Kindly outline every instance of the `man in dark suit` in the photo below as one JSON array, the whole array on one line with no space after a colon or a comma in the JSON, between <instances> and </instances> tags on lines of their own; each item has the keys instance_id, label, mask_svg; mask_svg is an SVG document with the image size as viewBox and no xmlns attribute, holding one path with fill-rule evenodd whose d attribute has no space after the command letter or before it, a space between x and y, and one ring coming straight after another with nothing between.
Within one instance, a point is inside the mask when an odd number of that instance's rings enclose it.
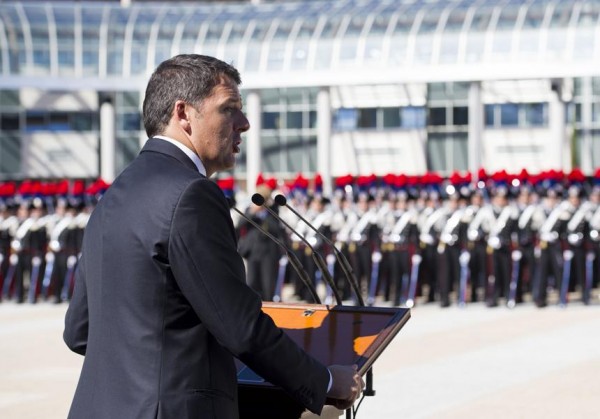
<instances>
[{"instance_id":1,"label":"man in dark suit","mask_svg":"<svg viewBox=\"0 0 600 419\"><path fill-rule=\"evenodd\" d=\"M73 351L86 355L69 418L238 418L236 371L234 361L235 356L270 382L283 388L297 401L313 412L320 412L327 398L340 408L348 408L360 394L363 383L354 366L332 366L327 368L305 353L283 333L261 309L261 298L246 285L243 262L236 250L236 240L227 202L218 186L208 178L216 171L233 167L243 132L249 129L238 88L241 80L236 69L214 58L195 55L180 55L164 62L154 72L147 87L143 108L145 129L151 138L131 165L117 178L96 207L87 225L72 299L65 320L64 340Z\"/></svg>"}]
</instances>

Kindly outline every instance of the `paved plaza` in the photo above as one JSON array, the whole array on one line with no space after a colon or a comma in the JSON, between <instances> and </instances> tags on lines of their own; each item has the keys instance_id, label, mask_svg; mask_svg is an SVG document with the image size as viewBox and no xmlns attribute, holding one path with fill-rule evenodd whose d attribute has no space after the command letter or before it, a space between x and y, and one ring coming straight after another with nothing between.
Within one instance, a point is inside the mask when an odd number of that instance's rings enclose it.
<instances>
[{"instance_id":1,"label":"paved plaza","mask_svg":"<svg viewBox=\"0 0 600 419\"><path fill-rule=\"evenodd\" d=\"M443 309L436 305L419 305L412 310L412 317L374 366L374 386L377 396L364 399L356 417L365 419L420 418L600 418L600 304L596 296L593 304L586 307L575 301L564 309L555 306L539 309L528 303L511 310L501 307L490 309L481 304ZM66 306L49 304L19 305L10 302L0 304L0 419L61 419L66 417L83 358L70 352L63 343L61 337Z\"/></svg>"}]
</instances>

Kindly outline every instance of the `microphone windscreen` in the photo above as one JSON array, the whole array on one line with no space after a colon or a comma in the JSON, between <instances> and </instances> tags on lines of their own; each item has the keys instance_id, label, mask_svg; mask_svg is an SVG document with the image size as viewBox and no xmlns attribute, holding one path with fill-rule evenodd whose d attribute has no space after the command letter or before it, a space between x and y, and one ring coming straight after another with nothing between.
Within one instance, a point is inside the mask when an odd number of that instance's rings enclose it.
<instances>
[{"instance_id":1,"label":"microphone windscreen","mask_svg":"<svg viewBox=\"0 0 600 419\"><path fill-rule=\"evenodd\" d=\"M285 206L287 201L285 197L281 194L277 194L274 199L275 203L279 206Z\"/></svg>"},{"instance_id":2,"label":"microphone windscreen","mask_svg":"<svg viewBox=\"0 0 600 419\"><path fill-rule=\"evenodd\" d=\"M254 204L258 206L262 206L264 204L265 200L265 198L261 195L258 193L254 193L256 194L253 194L251 199Z\"/></svg>"}]
</instances>

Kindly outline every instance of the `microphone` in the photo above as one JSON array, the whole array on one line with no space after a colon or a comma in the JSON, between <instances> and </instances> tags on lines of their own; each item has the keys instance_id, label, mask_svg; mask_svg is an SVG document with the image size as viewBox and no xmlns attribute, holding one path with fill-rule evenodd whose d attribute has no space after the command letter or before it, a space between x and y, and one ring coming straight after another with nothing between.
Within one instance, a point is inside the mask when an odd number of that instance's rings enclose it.
<instances>
[{"instance_id":1,"label":"microphone","mask_svg":"<svg viewBox=\"0 0 600 419\"><path fill-rule=\"evenodd\" d=\"M298 275L302 281L309 290L316 304L322 304L322 303L307 273L302 266L296 255L280 240L264 229L257 223L248 217L242 212L234 206L234 202L231 198L227 198L228 203L230 208L237 212L238 214L252 225L259 231L268 237L277 244L284 249L289 260Z\"/></svg>"},{"instance_id":2,"label":"microphone","mask_svg":"<svg viewBox=\"0 0 600 419\"><path fill-rule=\"evenodd\" d=\"M282 219L281 219L277 213L267 206L265 206L265 198L256 192L251 199L254 204L258 206L262 206L272 215L276 218L289 229L307 245L312 250L312 257L323 277L331 288L338 305L342 305L342 300L333 280L328 270L325 262L320 254L316 252L312 245L286 222Z\"/></svg>"},{"instance_id":3,"label":"microphone","mask_svg":"<svg viewBox=\"0 0 600 419\"><path fill-rule=\"evenodd\" d=\"M323 234L310 223L300 214L297 211L287 204L287 200L284 195L279 194L274 197L275 203L280 206L284 206L290 210L323 239L333 250L335 258L338 261L347 280L354 292L359 306L365 306L357 281L353 274L353 270L348 260L338 248Z\"/></svg>"}]
</instances>

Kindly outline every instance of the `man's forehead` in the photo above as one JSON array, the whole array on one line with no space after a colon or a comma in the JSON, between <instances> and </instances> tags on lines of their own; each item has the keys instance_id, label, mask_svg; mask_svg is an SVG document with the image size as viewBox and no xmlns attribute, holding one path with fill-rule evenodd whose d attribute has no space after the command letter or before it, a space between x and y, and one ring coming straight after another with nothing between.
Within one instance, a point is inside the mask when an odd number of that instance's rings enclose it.
<instances>
[{"instance_id":1,"label":"man's forehead","mask_svg":"<svg viewBox=\"0 0 600 419\"><path fill-rule=\"evenodd\" d=\"M226 76L222 76L220 79L218 84L214 86L212 94L218 96L222 100L228 100L237 101L241 102L242 101L241 97L237 83Z\"/></svg>"}]
</instances>

